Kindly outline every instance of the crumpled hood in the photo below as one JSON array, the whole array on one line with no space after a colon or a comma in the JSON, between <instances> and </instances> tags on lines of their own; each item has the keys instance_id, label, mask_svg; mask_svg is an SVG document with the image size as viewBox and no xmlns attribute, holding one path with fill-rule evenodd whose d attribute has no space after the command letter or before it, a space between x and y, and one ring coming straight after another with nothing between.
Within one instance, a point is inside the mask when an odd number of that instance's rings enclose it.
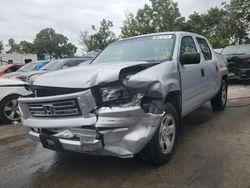
<instances>
[{"instance_id":1,"label":"crumpled hood","mask_svg":"<svg viewBox=\"0 0 250 188\"><path fill-rule=\"evenodd\" d=\"M96 85L107 83L119 80L120 73L122 69L131 67L139 65L150 65L149 68L157 63L150 63L142 61L136 61L134 62L112 63L108 63L94 64L79 66L62 70L56 71L49 73L40 76L35 80L34 85L38 86L57 87L80 88L89 88Z\"/></svg>"},{"instance_id":2,"label":"crumpled hood","mask_svg":"<svg viewBox=\"0 0 250 188\"><path fill-rule=\"evenodd\" d=\"M7 78L0 78L0 87L9 86L19 86L28 85L26 83L20 80L13 79Z\"/></svg>"},{"instance_id":3,"label":"crumpled hood","mask_svg":"<svg viewBox=\"0 0 250 188\"><path fill-rule=\"evenodd\" d=\"M48 71L29 71L31 72L27 72L19 74L19 76L17 77L24 78L28 78L34 75L40 75L45 73Z\"/></svg>"}]
</instances>

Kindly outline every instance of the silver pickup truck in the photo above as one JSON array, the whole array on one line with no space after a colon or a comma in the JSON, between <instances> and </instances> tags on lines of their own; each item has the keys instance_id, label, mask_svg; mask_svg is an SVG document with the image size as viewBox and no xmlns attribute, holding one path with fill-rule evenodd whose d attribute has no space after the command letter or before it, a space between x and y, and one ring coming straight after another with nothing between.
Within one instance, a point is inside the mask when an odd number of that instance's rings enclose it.
<instances>
[{"instance_id":1,"label":"silver pickup truck","mask_svg":"<svg viewBox=\"0 0 250 188\"><path fill-rule=\"evenodd\" d=\"M166 32L139 36L117 41L111 44L94 59L91 64L46 74L37 78L32 87L35 97L19 98L19 106L23 125L30 128L29 134L34 138L40 141L45 148L60 151L66 150L98 155L110 155L125 158L132 157L138 154L146 161L159 164L166 162L172 157L181 127L182 117L202 106L205 102L210 101L213 109L217 111L225 108L227 100L227 63L224 57L215 53L206 38L196 34L184 32Z\"/></svg>"}]
</instances>

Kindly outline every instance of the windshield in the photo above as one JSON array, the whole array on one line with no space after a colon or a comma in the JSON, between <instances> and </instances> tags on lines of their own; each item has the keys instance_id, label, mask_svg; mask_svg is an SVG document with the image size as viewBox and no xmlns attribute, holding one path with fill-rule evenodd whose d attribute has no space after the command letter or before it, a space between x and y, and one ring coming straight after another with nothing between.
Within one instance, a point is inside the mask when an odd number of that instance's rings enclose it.
<instances>
[{"instance_id":1,"label":"windshield","mask_svg":"<svg viewBox=\"0 0 250 188\"><path fill-rule=\"evenodd\" d=\"M132 39L124 40L113 43L110 45L102 52L100 54L92 63L107 63L133 61L139 61L158 62L164 60L171 60L174 47L175 39L175 35L158 35L156 36L151 36L143 37Z\"/></svg>"},{"instance_id":2,"label":"windshield","mask_svg":"<svg viewBox=\"0 0 250 188\"><path fill-rule=\"evenodd\" d=\"M236 46L229 46L225 48L222 52L223 55L227 55L240 54L250 54L250 45L238 45Z\"/></svg>"},{"instance_id":3,"label":"windshield","mask_svg":"<svg viewBox=\"0 0 250 188\"><path fill-rule=\"evenodd\" d=\"M64 62L63 60L56 60L52 61L46 65L41 69L39 70L43 70L52 71L57 70L61 68L63 66Z\"/></svg>"},{"instance_id":4,"label":"windshield","mask_svg":"<svg viewBox=\"0 0 250 188\"><path fill-rule=\"evenodd\" d=\"M27 72L35 70L37 64L35 63L29 63L25 65L18 70L18 72Z\"/></svg>"}]
</instances>

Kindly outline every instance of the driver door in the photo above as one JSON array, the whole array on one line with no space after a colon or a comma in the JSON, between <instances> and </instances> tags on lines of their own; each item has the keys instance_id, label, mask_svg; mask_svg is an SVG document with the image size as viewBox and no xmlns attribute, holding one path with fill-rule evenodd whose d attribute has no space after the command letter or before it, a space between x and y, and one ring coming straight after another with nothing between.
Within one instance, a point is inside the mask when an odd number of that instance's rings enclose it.
<instances>
[{"instance_id":1,"label":"driver door","mask_svg":"<svg viewBox=\"0 0 250 188\"><path fill-rule=\"evenodd\" d=\"M206 92L206 84L205 86L206 81L204 77L204 62L202 61L198 64L193 64L183 65L179 62L179 67L181 76L182 94L182 110L183 114L182 115L184 116L191 112L200 106L203 102L204 95ZM199 52L198 47L195 40L192 36L182 36L181 41L179 56L180 56L185 53L194 52Z\"/></svg>"}]
</instances>

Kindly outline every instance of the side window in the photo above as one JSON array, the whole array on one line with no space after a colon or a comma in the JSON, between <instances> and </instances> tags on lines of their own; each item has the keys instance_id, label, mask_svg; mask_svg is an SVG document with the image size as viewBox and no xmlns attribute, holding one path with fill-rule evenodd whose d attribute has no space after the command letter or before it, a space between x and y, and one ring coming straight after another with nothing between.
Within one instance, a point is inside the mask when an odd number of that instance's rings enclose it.
<instances>
[{"instance_id":1,"label":"side window","mask_svg":"<svg viewBox=\"0 0 250 188\"><path fill-rule=\"evenodd\" d=\"M212 54L208 44L206 40L201 38L196 38L198 43L200 47L205 60L211 60L212 58Z\"/></svg>"},{"instance_id":2,"label":"side window","mask_svg":"<svg viewBox=\"0 0 250 188\"><path fill-rule=\"evenodd\" d=\"M13 67L11 67L7 69L6 68L5 72L8 73L14 72Z\"/></svg>"},{"instance_id":3,"label":"side window","mask_svg":"<svg viewBox=\"0 0 250 188\"><path fill-rule=\"evenodd\" d=\"M197 49L194 41L192 37L190 36L184 36L181 40L181 41L180 55L181 55L185 53L192 52L197 52Z\"/></svg>"}]
</instances>

